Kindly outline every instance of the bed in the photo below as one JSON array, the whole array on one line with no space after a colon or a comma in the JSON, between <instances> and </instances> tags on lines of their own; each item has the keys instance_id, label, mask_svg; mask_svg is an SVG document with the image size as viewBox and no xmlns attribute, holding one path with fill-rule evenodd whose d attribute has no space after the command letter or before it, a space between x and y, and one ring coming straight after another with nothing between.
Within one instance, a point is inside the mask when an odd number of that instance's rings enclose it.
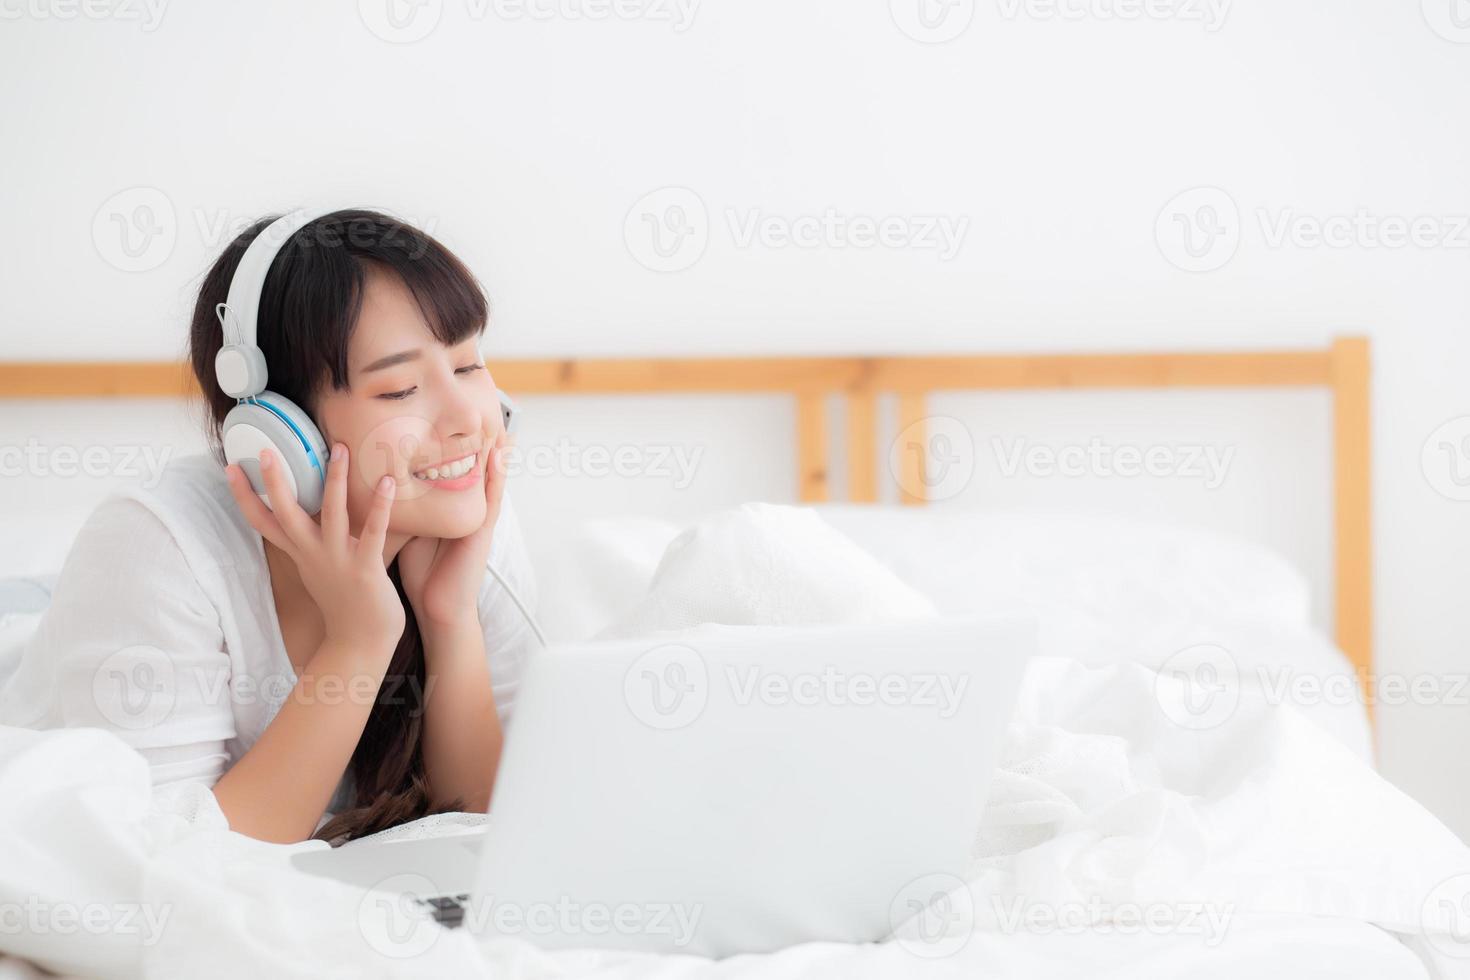
<instances>
[{"instance_id":1,"label":"bed","mask_svg":"<svg viewBox=\"0 0 1470 980\"><path fill-rule=\"evenodd\" d=\"M1432 977L1460 975L1470 963L1470 853L1440 822L1373 772L1369 700L1282 697L1278 674L1372 682L1368 342L1342 337L1323 349L1245 353L493 361L498 385L517 394L782 393L795 399L797 500L812 511L754 506L718 517L734 535L658 518L604 518L570 525L533 555L545 587L539 613L554 638L588 637L634 621L663 590L695 589L733 562L756 568L778 535L813 608L832 610L863 589L881 605L900 591L941 611L1031 612L1043 622L1042 656L1030 670L976 843L964 919L933 943L903 936L867 947L817 943L714 963L691 957L549 953L517 940L480 943L462 932L414 932L411 944L368 914L360 892L291 872L283 849L230 835L207 790L161 800L151 794L143 761L103 732L0 733L0 830L10 859L0 863L0 906L94 906L168 918L153 931L31 932L0 931L0 949L60 971L106 975L228 973L551 976L1149 976ZM929 402L936 392L973 389L1278 387L1322 387L1332 397L1333 632L1312 626L1305 576L1267 548L1154 522L1099 522L1061 514L926 509ZM191 390L178 364L24 365L0 365L0 391L22 397L171 397ZM1228 715L1171 715L1195 695L1201 662L1233 695ZM12 646L44 602L45 574L10 582ZM835 479L829 411L835 399L844 425L844 479ZM904 450L885 460L880 436L888 403ZM474 819L398 829L398 835L465 832ZM802 557L852 547L841 574ZM897 477L899 504L877 504L884 471ZM664 560L673 540L691 541L679 563Z\"/></svg>"}]
</instances>

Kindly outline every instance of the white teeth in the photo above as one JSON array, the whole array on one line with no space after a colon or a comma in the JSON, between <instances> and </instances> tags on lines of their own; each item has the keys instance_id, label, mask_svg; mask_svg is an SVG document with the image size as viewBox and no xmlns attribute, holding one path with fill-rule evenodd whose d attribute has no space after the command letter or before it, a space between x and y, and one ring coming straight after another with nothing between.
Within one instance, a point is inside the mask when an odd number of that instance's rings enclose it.
<instances>
[{"instance_id":1,"label":"white teeth","mask_svg":"<svg viewBox=\"0 0 1470 980\"><path fill-rule=\"evenodd\" d=\"M452 479L464 475L474 469L477 457L475 453L440 467L431 467L413 474L417 479L426 480Z\"/></svg>"}]
</instances>

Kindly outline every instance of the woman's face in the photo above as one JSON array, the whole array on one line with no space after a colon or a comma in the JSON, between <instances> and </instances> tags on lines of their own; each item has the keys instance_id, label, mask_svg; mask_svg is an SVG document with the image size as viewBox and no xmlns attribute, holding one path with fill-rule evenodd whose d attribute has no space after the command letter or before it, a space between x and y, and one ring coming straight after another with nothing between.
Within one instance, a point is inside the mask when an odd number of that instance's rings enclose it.
<instances>
[{"instance_id":1,"label":"woman's face","mask_svg":"<svg viewBox=\"0 0 1470 980\"><path fill-rule=\"evenodd\" d=\"M397 275L370 264L360 316L348 349L349 390L337 391L325 385L312 414L328 443L343 442L350 454L347 500L351 527L360 529L371 504L375 484L385 474L393 475L397 485L388 531L413 537L460 538L482 526L486 516L485 485L489 453L503 427L496 387L478 352L478 333L450 347L435 339L411 292ZM473 467L463 476L451 479L444 466L454 470L466 456ZM440 470L437 481L422 479L430 466Z\"/></svg>"}]
</instances>

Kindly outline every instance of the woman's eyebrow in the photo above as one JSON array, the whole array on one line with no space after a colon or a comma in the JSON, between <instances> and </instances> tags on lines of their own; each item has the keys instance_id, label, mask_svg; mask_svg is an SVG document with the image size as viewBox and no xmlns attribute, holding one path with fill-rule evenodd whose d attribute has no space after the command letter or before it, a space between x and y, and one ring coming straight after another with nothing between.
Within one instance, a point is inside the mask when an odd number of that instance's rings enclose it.
<instances>
[{"instance_id":1,"label":"woman's eyebrow","mask_svg":"<svg viewBox=\"0 0 1470 980\"><path fill-rule=\"evenodd\" d=\"M363 368L361 373L368 373L387 368L402 363L418 359L421 355L421 350L413 349L386 356L375 361Z\"/></svg>"}]
</instances>

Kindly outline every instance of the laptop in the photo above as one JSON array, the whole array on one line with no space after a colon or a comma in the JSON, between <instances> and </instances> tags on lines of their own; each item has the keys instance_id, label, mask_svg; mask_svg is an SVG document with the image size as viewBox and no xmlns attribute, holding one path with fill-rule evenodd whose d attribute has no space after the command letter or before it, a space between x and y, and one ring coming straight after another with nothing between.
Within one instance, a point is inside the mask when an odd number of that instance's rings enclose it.
<instances>
[{"instance_id":1,"label":"laptop","mask_svg":"<svg viewBox=\"0 0 1470 980\"><path fill-rule=\"evenodd\" d=\"M529 940L544 948L588 947L722 956L773 950L811 940L862 942L883 940L953 885L962 887L988 787L1036 635L1034 619L940 617L882 624L794 627L709 625L632 640L554 645L531 657L507 735L485 830L450 837L400 842L363 841L292 856L301 869L403 897L441 924Z\"/></svg>"}]
</instances>

